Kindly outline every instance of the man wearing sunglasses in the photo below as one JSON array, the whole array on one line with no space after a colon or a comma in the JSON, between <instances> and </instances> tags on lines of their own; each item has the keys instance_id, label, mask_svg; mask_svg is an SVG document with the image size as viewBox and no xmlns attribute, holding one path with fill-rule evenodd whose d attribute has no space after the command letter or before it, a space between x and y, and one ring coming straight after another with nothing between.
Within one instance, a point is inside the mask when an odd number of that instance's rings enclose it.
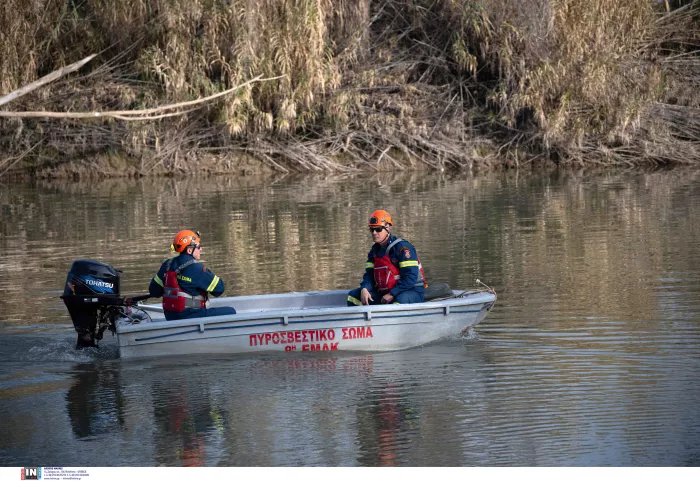
<instances>
[{"instance_id":1,"label":"man wearing sunglasses","mask_svg":"<svg viewBox=\"0 0 700 481\"><path fill-rule=\"evenodd\" d=\"M202 249L199 231L183 230L176 235L171 249L180 255L164 261L149 286L149 292L152 297L163 297L163 306L166 320L176 320L188 318L235 314L235 308L225 306L213 308L208 307L209 303L208 298L210 294L216 297L220 296L224 291L224 282L199 262Z\"/></svg>"},{"instance_id":2,"label":"man wearing sunglasses","mask_svg":"<svg viewBox=\"0 0 700 481\"><path fill-rule=\"evenodd\" d=\"M414 246L410 243L391 234L392 222L391 214L384 210L377 210L370 215L369 224L370 234L374 243L368 254L365 273L360 287L349 292L347 302L348 306L357 305L400 303L401 304L424 302L425 276Z\"/></svg>"}]
</instances>

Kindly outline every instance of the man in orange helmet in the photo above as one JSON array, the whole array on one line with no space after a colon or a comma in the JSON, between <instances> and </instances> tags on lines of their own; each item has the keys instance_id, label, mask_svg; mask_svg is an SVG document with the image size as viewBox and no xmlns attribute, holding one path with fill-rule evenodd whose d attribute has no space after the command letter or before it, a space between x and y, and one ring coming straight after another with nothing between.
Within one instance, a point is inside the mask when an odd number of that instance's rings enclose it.
<instances>
[{"instance_id":1,"label":"man in orange helmet","mask_svg":"<svg viewBox=\"0 0 700 481\"><path fill-rule=\"evenodd\" d=\"M398 303L402 304L424 302L425 276L414 246L410 243L391 234L392 222L391 214L384 210L376 210L370 217L368 225L374 244L368 254L365 273L360 287L349 292L347 302L349 306L358 305Z\"/></svg>"},{"instance_id":2,"label":"man in orange helmet","mask_svg":"<svg viewBox=\"0 0 700 481\"><path fill-rule=\"evenodd\" d=\"M220 296L224 291L224 282L199 262L202 249L199 231L183 230L177 234L171 247L173 251L178 252L179 256L166 260L150 283L149 292L152 297L163 297L163 303L164 313L167 320L174 320L198 317L225 315L237 313L234 308L225 306L213 308L208 307L208 298L210 294L216 297Z\"/></svg>"}]
</instances>

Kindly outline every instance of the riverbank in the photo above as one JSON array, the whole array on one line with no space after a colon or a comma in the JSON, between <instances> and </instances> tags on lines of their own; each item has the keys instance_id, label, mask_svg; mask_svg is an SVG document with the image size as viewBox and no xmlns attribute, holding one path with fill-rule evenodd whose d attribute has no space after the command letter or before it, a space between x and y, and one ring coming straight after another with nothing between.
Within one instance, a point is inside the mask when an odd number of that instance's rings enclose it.
<instances>
[{"instance_id":1,"label":"riverbank","mask_svg":"<svg viewBox=\"0 0 700 481\"><path fill-rule=\"evenodd\" d=\"M700 1L669 2L669 8L645 0L635 0L614 6L602 0L573 0L562 4L529 0L515 6L504 0L478 0L467 2L405 0L269 1L261 5L251 0L172 2L133 0L126 4L89 0L78 5L57 1L9 0L0 14L11 29L0 40L0 99L13 95L0 109L0 177L81 177L215 174L251 174L309 172L345 172L417 169L440 170L485 170L506 168L700 165L700 28ZM55 71L86 58L91 59L80 70L21 95L10 94Z\"/></svg>"},{"instance_id":2,"label":"riverbank","mask_svg":"<svg viewBox=\"0 0 700 481\"><path fill-rule=\"evenodd\" d=\"M543 160L523 158L519 165L516 161L499 159L495 157L483 157L471 159L470 165L458 167L452 165L430 164L418 161L402 152L393 152L389 150L373 161L368 161L360 165L355 164L346 156L340 155L324 158L325 166L313 168L283 162L277 163L268 159L245 154L218 154L190 152L186 159L173 159L172 164L160 161L152 156L138 159L129 157L121 153L99 154L88 158L46 164L31 168L21 167L10 170L3 177L10 179L80 179L203 176L217 175L265 178L289 174L347 174L399 172L410 171L454 171L485 172L504 169L540 169L556 168L557 164Z\"/></svg>"}]
</instances>

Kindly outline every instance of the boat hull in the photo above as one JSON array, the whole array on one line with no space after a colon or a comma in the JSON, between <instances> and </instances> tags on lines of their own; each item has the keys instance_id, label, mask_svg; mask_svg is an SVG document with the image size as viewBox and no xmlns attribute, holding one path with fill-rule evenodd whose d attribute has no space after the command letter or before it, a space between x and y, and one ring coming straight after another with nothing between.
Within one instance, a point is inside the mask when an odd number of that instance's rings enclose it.
<instances>
[{"instance_id":1,"label":"boat hull","mask_svg":"<svg viewBox=\"0 0 700 481\"><path fill-rule=\"evenodd\" d=\"M139 306L151 312L152 321L135 323L126 319L116 322L120 356L124 359L193 354L348 351L385 351L405 349L422 345L445 337L454 336L483 320L495 301L495 295L489 292L477 291L453 291L461 297L417 304L399 304L344 307L347 291L318 292L236 297L214 300L211 307L229 305L237 308L237 314L165 322L160 306Z\"/></svg>"}]
</instances>

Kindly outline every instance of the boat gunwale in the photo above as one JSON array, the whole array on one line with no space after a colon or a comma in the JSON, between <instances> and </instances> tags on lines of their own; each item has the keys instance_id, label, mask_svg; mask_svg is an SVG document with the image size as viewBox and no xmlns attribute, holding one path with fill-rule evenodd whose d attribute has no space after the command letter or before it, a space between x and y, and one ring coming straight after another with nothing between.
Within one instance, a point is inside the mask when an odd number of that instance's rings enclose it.
<instances>
[{"instance_id":1,"label":"boat gunwale","mask_svg":"<svg viewBox=\"0 0 700 481\"><path fill-rule=\"evenodd\" d=\"M295 323L296 318L303 319L307 322L335 322L353 320L371 321L373 313L382 314L394 312L431 310L478 304L484 304L480 311L496 300L496 296L492 293L487 291L453 291L454 295L461 295L465 297L449 298L421 303L356 306L338 306L332 307L281 309L262 311L249 311L228 315L192 318L173 321L167 321L144 322L131 324L121 321L117 323L117 334L137 333L152 330L158 330L196 326L203 330L205 325L213 325L227 323L237 323L253 321L263 321L269 319L276 319L279 325L286 326ZM330 315L353 314L358 315L357 319L331 319L316 321L306 319ZM279 297L295 296L309 294L303 293L295 293L273 294L237 297L239 299L263 298L272 296ZM347 291L312 291L316 293L335 294ZM376 318L387 319L395 316L381 315ZM236 297L228 297L228 302Z\"/></svg>"}]
</instances>

